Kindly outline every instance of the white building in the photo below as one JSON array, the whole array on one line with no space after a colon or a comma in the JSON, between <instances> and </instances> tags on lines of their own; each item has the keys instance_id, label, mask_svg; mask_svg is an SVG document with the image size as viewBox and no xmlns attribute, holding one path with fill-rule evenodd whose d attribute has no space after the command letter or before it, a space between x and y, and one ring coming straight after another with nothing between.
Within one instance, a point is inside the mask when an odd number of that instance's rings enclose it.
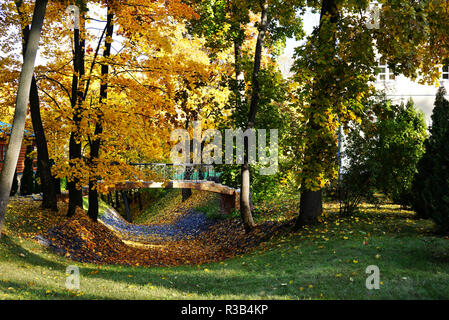
<instances>
[{"instance_id":1,"label":"white building","mask_svg":"<svg viewBox=\"0 0 449 320\"><path fill-rule=\"evenodd\" d=\"M394 103L406 102L411 98L414 102L416 107L424 112L427 125L429 126L431 122L431 116L434 105L435 98L438 88L438 86L423 85L402 75L394 76L384 61L379 61L379 73L376 77L376 81L375 86L377 90L386 92L387 98ZM445 66L440 69L441 75L439 82L439 86L443 86L449 89L449 67Z\"/></svg>"},{"instance_id":2,"label":"white building","mask_svg":"<svg viewBox=\"0 0 449 320\"><path fill-rule=\"evenodd\" d=\"M375 86L378 91L382 91L386 93L388 99L395 103L407 102L411 98L414 102L416 107L424 112L427 126L431 125L431 117L438 86L423 85L402 75L395 76L390 71L383 61L379 61L379 69L380 73L376 76L376 81ZM304 43L304 40L300 41L296 41L288 38L284 54L277 59L282 73L285 78L292 76L290 69L293 63L293 56L294 48ZM310 10L306 10L305 14L302 17L306 35L310 35L313 30L319 23L319 13L314 13ZM444 86L449 94L449 67L446 66L440 69L441 73L441 77L439 81L439 86ZM373 9L377 6L376 1L372 1Z\"/></svg>"},{"instance_id":3,"label":"white building","mask_svg":"<svg viewBox=\"0 0 449 320\"><path fill-rule=\"evenodd\" d=\"M376 77L376 81L374 85L377 90L386 94L387 98L396 104L405 103L411 98L414 102L416 107L424 112L427 126L429 126L431 122L431 116L434 105L435 98L438 88L438 86L423 85L402 75L395 76L384 62L380 60L379 65L379 72ZM286 78L293 76L289 69L293 63L292 57L287 53L280 56L278 60L282 74ZM449 67L447 66L440 69L441 75L439 82L439 86L440 86L445 86L449 94Z\"/></svg>"}]
</instances>

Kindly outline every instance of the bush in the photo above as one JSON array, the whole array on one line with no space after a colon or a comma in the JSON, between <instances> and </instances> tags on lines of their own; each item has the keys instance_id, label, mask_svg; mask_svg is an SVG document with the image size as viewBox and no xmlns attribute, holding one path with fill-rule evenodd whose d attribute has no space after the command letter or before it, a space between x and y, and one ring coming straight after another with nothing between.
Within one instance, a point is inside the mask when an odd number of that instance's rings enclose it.
<instances>
[{"instance_id":1,"label":"bush","mask_svg":"<svg viewBox=\"0 0 449 320\"><path fill-rule=\"evenodd\" d=\"M394 202L403 205L410 205L412 181L417 169L417 164L424 151L424 143L426 136L426 128L423 114L414 107L413 102L409 101L406 105L393 105L388 102L374 103L368 107L366 116L361 125L355 125L348 135L344 155L346 164L343 168L343 172L339 187L339 192L345 207L344 212L353 210L356 205L363 199L373 201L375 191L382 192Z\"/></svg>"},{"instance_id":2,"label":"bush","mask_svg":"<svg viewBox=\"0 0 449 320\"><path fill-rule=\"evenodd\" d=\"M334 183L336 196L340 203L340 214L344 216L349 216L355 211L363 199L371 199L375 191L374 184L375 177L373 168L375 164L370 143L363 134L360 127L355 127L350 133L347 140L348 144L343 154L348 161L346 165L342 168L340 179Z\"/></svg>"},{"instance_id":3,"label":"bush","mask_svg":"<svg viewBox=\"0 0 449 320\"><path fill-rule=\"evenodd\" d=\"M374 194L375 190L374 185L372 182L374 178L373 174L366 162L359 162L354 159L351 163L351 169L342 173L340 178L341 179L334 183L335 187L335 192L340 204L340 214L343 216L348 216L352 215L362 201L367 200L374 203Z\"/></svg>"},{"instance_id":4,"label":"bush","mask_svg":"<svg viewBox=\"0 0 449 320\"><path fill-rule=\"evenodd\" d=\"M426 140L425 147L425 153L418 165L418 172L414 178L412 192L413 190L412 204L419 217L424 218L431 218L437 225L441 233L449 234L449 133L449 101L444 98L446 91L442 86L437 94L432 115L432 125L430 129L430 137Z\"/></svg>"},{"instance_id":5,"label":"bush","mask_svg":"<svg viewBox=\"0 0 449 320\"><path fill-rule=\"evenodd\" d=\"M285 185L281 183L282 178L283 178L280 167L275 175L261 175L259 172L261 165L258 164L250 166L250 177L251 201L255 204L265 200L270 200L278 198L282 194L288 191ZM216 166L216 170L220 172L220 183L233 188L237 189L241 188L241 165L220 165Z\"/></svg>"},{"instance_id":6,"label":"bush","mask_svg":"<svg viewBox=\"0 0 449 320\"><path fill-rule=\"evenodd\" d=\"M380 165L376 180L377 188L386 195L394 202L406 206L410 206L411 190L414 175L417 171L417 165L424 153L424 142L427 135L426 130L426 126L423 113L415 108L411 99L406 106L392 106L391 113L388 108L386 116L378 121L378 139L376 151L376 158Z\"/></svg>"}]
</instances>

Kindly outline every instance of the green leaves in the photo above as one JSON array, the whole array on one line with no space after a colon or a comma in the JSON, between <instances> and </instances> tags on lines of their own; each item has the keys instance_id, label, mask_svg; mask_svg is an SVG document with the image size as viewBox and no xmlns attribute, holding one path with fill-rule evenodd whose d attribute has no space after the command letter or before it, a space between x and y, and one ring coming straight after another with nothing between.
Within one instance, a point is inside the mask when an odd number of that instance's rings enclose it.
<instances>
[{"instance_id":1,"label":"green leaves","mask_svg":"<svg viewBox=\"0 0 449 320\"><path fill-rule=\"evenodd\" d=\"M366 116L362 119L362 124L355 127L348 135L345 154L349 162L345 168L347 183L353 185L354 192L363 197L372 197L373 191L380 191L390 197L394 202L407 205L409 200L412 181L418 162L424 151L423 143L426 137L426 128L423 114L414 107L413 102L409 101L406 105L393 105L384 101L370 103L366 109Z\"/></svg>"}]
</instances>

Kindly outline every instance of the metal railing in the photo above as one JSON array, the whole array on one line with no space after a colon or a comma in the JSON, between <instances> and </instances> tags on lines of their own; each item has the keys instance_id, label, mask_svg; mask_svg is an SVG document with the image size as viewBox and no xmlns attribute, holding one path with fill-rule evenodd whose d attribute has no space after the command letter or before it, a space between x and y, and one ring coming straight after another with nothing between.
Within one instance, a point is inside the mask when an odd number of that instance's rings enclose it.
<instances>
[{"instance_id":1,"label":"metal railing","mask_svg":"<svg viewBox=\"0 0 449 320\"><path fill-rule=\"evenodd\" d=\"M221 173L216 172L213 165L201 164L179 164L157 163L131 163L129 164L138 167L140 171L143 171L145 176L152 180L177 180L200 181L217 181Z\"/></svg>"}]
</instances>

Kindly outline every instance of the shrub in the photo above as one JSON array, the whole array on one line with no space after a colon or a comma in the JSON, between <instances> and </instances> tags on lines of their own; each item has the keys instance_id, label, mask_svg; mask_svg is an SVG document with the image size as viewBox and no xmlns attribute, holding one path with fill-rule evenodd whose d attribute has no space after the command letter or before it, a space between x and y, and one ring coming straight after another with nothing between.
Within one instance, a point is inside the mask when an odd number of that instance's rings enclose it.
<instances>
[{"instance_id":1,"label":"shrub","mask_svg":"<svg viewBox=\"0 0 449 320\"><path fill-rule=\"evenodd\" d=\"M378 119L377 134L378 139L376 149L376 160L379 162L376 180L376 187L390 198L394 202L403 205L410 205L411 189L414 175L417 171L417 166L420 159L424 153L424 142L426 138L426 127L423 113L416 110L411 100L404 106L391 106L391 113L388 108L385 118Z\"/></svg>"},{"instance_id":2,"label":"shrub","mask_svg":"<svg viewBox=\"0 0 449 320\"><path fill-rule=\"evenodd\" d=\"M383 193L396 203L403 205L410 205L412 181L417 169L418 162L424 152L424 143L426 136L426 128L423 114L415 108L411 100L407 104L395 105L385 101L380 103L374 103L366 108L367 114L361 125L354 126L347 136L347 144L344 154L346 164L343 168L342 178L340 182L340 193L342 197L351 197L355 200L346 199L348 210L356 205L350 202L360 202L363 198L373 201L374 197L374 192L378 191Z\"/></svg>"},{"instance_id":3,"label":"shrub","mask_svg":"<svg viewBox=\"0 0 449 320\"><path fill-rule=\"evenodd\" d=\"M351 215L356 209L363 199L372 199L375 189L375 170L373 170L376 164L374 154L370 142L362 132L360 127L355 127L348 136L346 148L344 154L348 162L342 169L341 177L335 184L336 193L340 203L340 214L346 216Z\"/></svg>"}]
</instances>

